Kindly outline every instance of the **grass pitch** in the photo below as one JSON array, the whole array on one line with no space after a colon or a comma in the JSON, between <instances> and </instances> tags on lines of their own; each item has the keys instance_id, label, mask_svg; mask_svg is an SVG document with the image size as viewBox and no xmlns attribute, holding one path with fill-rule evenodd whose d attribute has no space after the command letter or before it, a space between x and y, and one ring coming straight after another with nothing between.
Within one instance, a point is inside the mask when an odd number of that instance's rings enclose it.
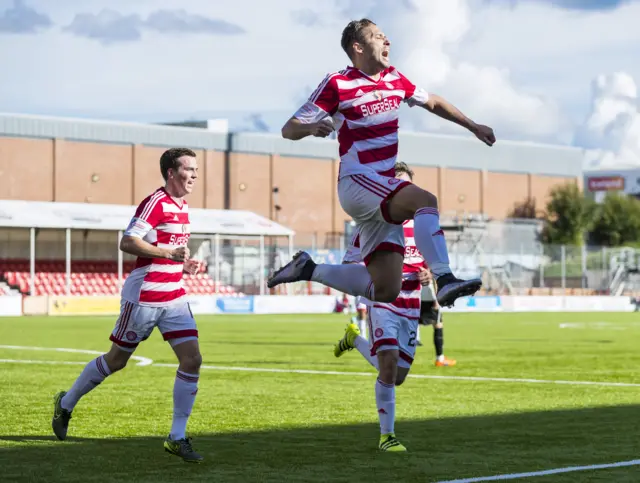
<instances>
[{"instance_id":1,"label":"grass pitch","mask_svg":"<svg viewBox=\"0 0 640 483\"><path fill-rule=\"evenodd\" d=\"M170 428L174 374L174 355L157 331L135 353L154 361L148 366L133 362L80 401L73 414L67 441L57 441L50 430L53 394L69 387L87 362L96 356L89 353L35 349L69 348L90 351L107 351L114 318L1 318L0 327L0 482L171 482L175 481L276 482L345 482L390 480L432 482L634 460L640 457L640 314L609 313L447 314L445 318L445 353L459 362L454 368L435 368L431 327L422 328L422 341L411 373L429 378L410 377L397 391L397 436L410 450L405 454L382 454L377 451L379 429L374 397L374 371L355 350L336 360L331 347L342 335L347 318L343 315L309 316L215 316L198 318L204 363L195 407L188 428L196 449L207 459L200 465L189 465L163 451L162 442ZM526 482L640 482L640 465L622 468L602 469L527 478Z\"/></svg>"}]
</instances>

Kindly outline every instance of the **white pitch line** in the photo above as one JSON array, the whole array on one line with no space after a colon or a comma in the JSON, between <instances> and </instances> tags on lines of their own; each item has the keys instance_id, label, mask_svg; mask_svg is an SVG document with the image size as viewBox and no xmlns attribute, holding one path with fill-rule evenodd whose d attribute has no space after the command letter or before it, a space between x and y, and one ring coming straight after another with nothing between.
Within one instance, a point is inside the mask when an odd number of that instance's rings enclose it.
<instances>
[{"instance_id":1,"label":"white pitch line","mask_svg":"<svg viewBox=\"0 0 640 483\"><path fill-rule=\"evenodd\" d=\"M439 481L435 483L474 483L492 481L500 481L527 478L539 476L582 471L588 471L613 468L635 466L640 465L640 460L632 460L607 464L590 465L561 468L532 472L509 474L453 480Z\"/></svg>"},{"instance_id":2,"label":"white pitch line","mask_svg":"<svg viewBox=\"0 0 640 483\"><path fill-rule=\"evenodd\" d=\"M55 348L27 346L0 345L0 349L18 350L42 351L76 353L91 354L99 355L104 354L104 351L97 351L81 349L65 348ZM152 364L154 360L132 354L131 359L138 361L137 366L148 366Z\"/></svg>"},{"instance_id":3,"label":"white pitch line","mask_svg":"<svg viewBox=\"0 0 640 483\"><path fill-rule=\"evenodd\" d=\"M548 380L517 378L499 378L485 377L432 375L408 374L408 378L425 379L457 380L485 382L525 383L544 384L577 385L601 386L610 387L640 387L640 383L603 382L595 381L577 381L555 380ZM222 371L239 371L244 372L277 373L304 374L321 375L358 376L362 376L371 377L377 375L373 372L322 371L318 370L269 368L226 366L202 365L200 369L206 369ZM177 364L155 363L151 367L164 367L177 368Z\"/></svg>"},{"instance_id":4,"label":"white pitch line","mask_svg":"<svg viewBox=\"0 0 640 483\"><path fill-rule=\"evenodd\" d=\"M14 359L0 359L0 363L9 363L30 364L34 364L57 365L85 365L88 363L81 361L54 361L36 360Z\"/></svg>"},{"instance_id":5,"label":"white pitch line","mask_svg":"<svg viewBox=\"0 0 640 483\"><path fill-rule=\"evenodd\" d=\"M589 381L549 380L526 378L504 378L473 376L433 375L411 374L407 377L415 379L455 380L464 381L538 384L577 385L608 387L640 387L640 383ZM377 375L372 372L325 371L315 370L250 367L203 365L202 369L225 371L233 371L267 373L326 375L370 377ZM104 352L80 349L35 347L27 346L0 345L0 349L30 350L37 351L50 351L93 354L100 354ZM135 365L141 366L164 367L177 368L177 364L154 363L152 359L133 355L130 358L140 361ZM2 359L0 362L17 362L17 360ZM54 361L43 361L44 365ZM60 361L61 364L69 364L69 362ZM38 363L36 361L25 363Z\"/></svg>"}]
</instances>

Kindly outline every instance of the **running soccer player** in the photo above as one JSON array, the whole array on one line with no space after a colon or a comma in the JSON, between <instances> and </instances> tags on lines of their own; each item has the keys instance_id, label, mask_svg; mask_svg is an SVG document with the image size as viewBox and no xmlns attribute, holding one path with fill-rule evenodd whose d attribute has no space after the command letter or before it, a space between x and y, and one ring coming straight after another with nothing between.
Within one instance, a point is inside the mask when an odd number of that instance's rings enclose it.
<instances>
[{"instance_id":1,"label":"running soccer player","mask_svg":"<svg viewBox=\"0 0 640 483\"><path fill-rule=\"evenodd\" d=\"M358 326L352 323L347 325L344 336L334 347L334 355L339 358L345 352L356 348L369 363L379 371L375 387L375 394L381 430L379 449L383 451L398 452L406 451L406 447L397 440L394 427L395 419L395 387L402 384L408 374L415 355L421 304L421 287L426 286L431 280L430 275L425 266L425 260L417 249L414 240L414 220L406 220L403 225L405 250L403 261L402 287L398 298L391 303L385 303L366 301L369 306L368 314L369 342L361 336ZM344 256L343 263L360 263L362 258L359 234L357 230ZM410 170L405 163L396 163L396 178L403 179L409 177Z\"/></svg>"},{"instance_id":2,"label":"running soccer player","mask_svg":"<svg viewBox=\"0 0 640 483\"><path fill-rule=\"evenodd\" d=\"M173 389L173 418L171 431L164 443L165 451L180 457L186 462L199 463L204 458L193 450L190 438L185 435L187 422L195 402L202 359L199 348L197 327L182 284L183 270L194 275L202 267L199 261L191 259L187 245L190 235L190 226L187 201L183 198L192 192L198 169L195 153L189 149L173 148L164 152L160 159L160 170L166 184L141 202L123 236L120 247L123 252L137 256L135 268L124 282L121 295L121 312L110 338L112 344L109 352L88 363L69 391L60 391L54 398L53 430L58 439L65 440L73 410L80 399L100 384L110 375L124 368L139 343L147 339L156 326L173 349L179 362Z\"/></svg>"},{"instance_id":3,"label":"running soccer player","mask_svg":"<svg viewBox=\"0 0 640 483\"><path fill-rule=\"evenodd\" d=\"M402 222L413 219L416 245L427 261L437 281L439 304L450 307L458 297L475 293L482 285L481 279L461 280L452 275L445 240L439 222L438 202L436 196L409 182L396 179L394 167L398 150L398 112L401 102L420 107L469 130L481 141L490 146L496 141L491 127L475 123L441 97L418 88L389 63L390 41L373 21L366 19L349 22L343 32L341 44L354 65L326 76L304 105L282 127L282 137L297 141L308 136L325 137L335 130L338 138L341 161L339 175L338 190L341 206L359 226L362 255L367 267L356 264L329 265L315 263L306 252L298 252L292 261L276 272L268 281L268 287L304 280L312 280L354 296L362 296L376 302L393 302L400 294L404 251Z\"/></svg>"}]
</instances>

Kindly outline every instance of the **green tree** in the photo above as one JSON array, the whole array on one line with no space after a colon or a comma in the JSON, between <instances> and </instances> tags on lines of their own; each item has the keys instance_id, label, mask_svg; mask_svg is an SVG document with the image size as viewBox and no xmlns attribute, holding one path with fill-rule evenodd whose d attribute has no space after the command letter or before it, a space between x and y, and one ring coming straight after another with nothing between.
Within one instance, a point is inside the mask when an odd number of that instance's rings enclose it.
<instances>
[{"instance_id":1,"label":"green tree","mask_svg":"<svg viewBox=\"0 0 640 483\"><path fill-rule=\"evenodd\" d=\"M593 224L595 212L595 202L585 197L576 184L568 183L552 188L543 218L545 222L542 234L542 240L549 244L559 244L582 245L586 235Z\"/></svg>"},{"instance_id":2,"label":"green tree","mask_svg":"<svg viewBox=\"0 0 640 483\"><path fill-rule=\"evenodd\" d=\"M537 219L539 214L536 205L536 198L527 197L526 199L520 202L515 203L512 209L509 211L508 216L510 218L533 219Z\"/></svg>"},{"instance_id":3,"label":"green tree","mask_svg":"<svg viewBox=\"0 0 640 483\"><path fill-rule=\"evenodd\" d=\"M640 242L640 201L633 197L624 194L612 193L607 195L603 203L598 207L597 214L590 236L591 242L598 245L617 246L628 244L636 244Z\"/></svg>"}]
</instances>

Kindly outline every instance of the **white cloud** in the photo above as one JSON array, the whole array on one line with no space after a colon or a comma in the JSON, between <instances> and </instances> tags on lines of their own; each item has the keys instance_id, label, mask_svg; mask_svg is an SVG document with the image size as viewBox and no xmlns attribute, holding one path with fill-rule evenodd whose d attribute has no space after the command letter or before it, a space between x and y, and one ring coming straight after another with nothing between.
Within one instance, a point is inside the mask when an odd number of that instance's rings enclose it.
<instances>
[{"instance_id":1,"label":"white cloud","mask_svg":"<svg viewBox=\"0 0 640 483\"><path fill-rule=\"evenodd\" d=\"M182 9L180 0L85 0L79 8L76 0L25 0L33 10L53 20L54 26L39 34L11 36L10 42L0 42L0 63L11 66L11 75L4 76L0 97L0 110L145 120L180 119L243 111L238 117L244 126L251 113L259 113L274 131L328 72L344 68L349 63L339 44L341 32L348 19L369 14L391 36L393 63L417 83L445 96L474 119L495 126L499 140L508 138L567 142L590 111L590 82L600 74L623 70L640 81L640 30L635 27L640 14L640 2L605 11L578 11L553 8L549 2L486 0L361 0L327 2L302 0L271 0L267 9L262 0L236 0L229 2L190 1L187 8L194 17L222 19L247 31L234 37L177 35L146 29L138 41L108 45L66 33L60 29L70 24L79 11L97 13L108 7L123 17L138 16L143 24L153 11ZM461 129L419 109L403 108L402 125L461 133ZM14 4L12 0L0 0L0 11ZM604 134L596 139L605 144ZM623 135L616 146L623 146Z\"/></svg>"},{"instance_id":2,"label":"white cloud","mask_svg":"<svg viewBox=\"0 0 640 483\"><path fill-rule=\"evenodd\" d=\"M592 149L587 152L585 158L585 169L606 169L618 166L640 166L640 116L637 87L632 77L622 71L613 74L598 76L593 83L593 90L592 111L586 121L577 134L577 143Z\"/></svg>"},{"instance_id":3,"label":"white cloud","mask_svg":"<svg viewBox=\"0 0 640 483\"><path fill-rule=\"evenodd\" d=\"M566 129L567 125L557 104L549 98L520 91L512 81L508 69L479 65L473 62L459 62L450 52L470 33L472 10L468 0L405 1L401 4L378 0L373 2L352 2L345 13L353 17L370 15L373 20L380 18L379 24L392 42L392 62L415 83L435 93L441 94L475 120L492 126L499 137L560 142L570 140L570 134ZM428 115L423 111L414 109L405 119L401 126L422 129L435 129L461 133L460 127Z\"/></svg>"}]
</instances>

